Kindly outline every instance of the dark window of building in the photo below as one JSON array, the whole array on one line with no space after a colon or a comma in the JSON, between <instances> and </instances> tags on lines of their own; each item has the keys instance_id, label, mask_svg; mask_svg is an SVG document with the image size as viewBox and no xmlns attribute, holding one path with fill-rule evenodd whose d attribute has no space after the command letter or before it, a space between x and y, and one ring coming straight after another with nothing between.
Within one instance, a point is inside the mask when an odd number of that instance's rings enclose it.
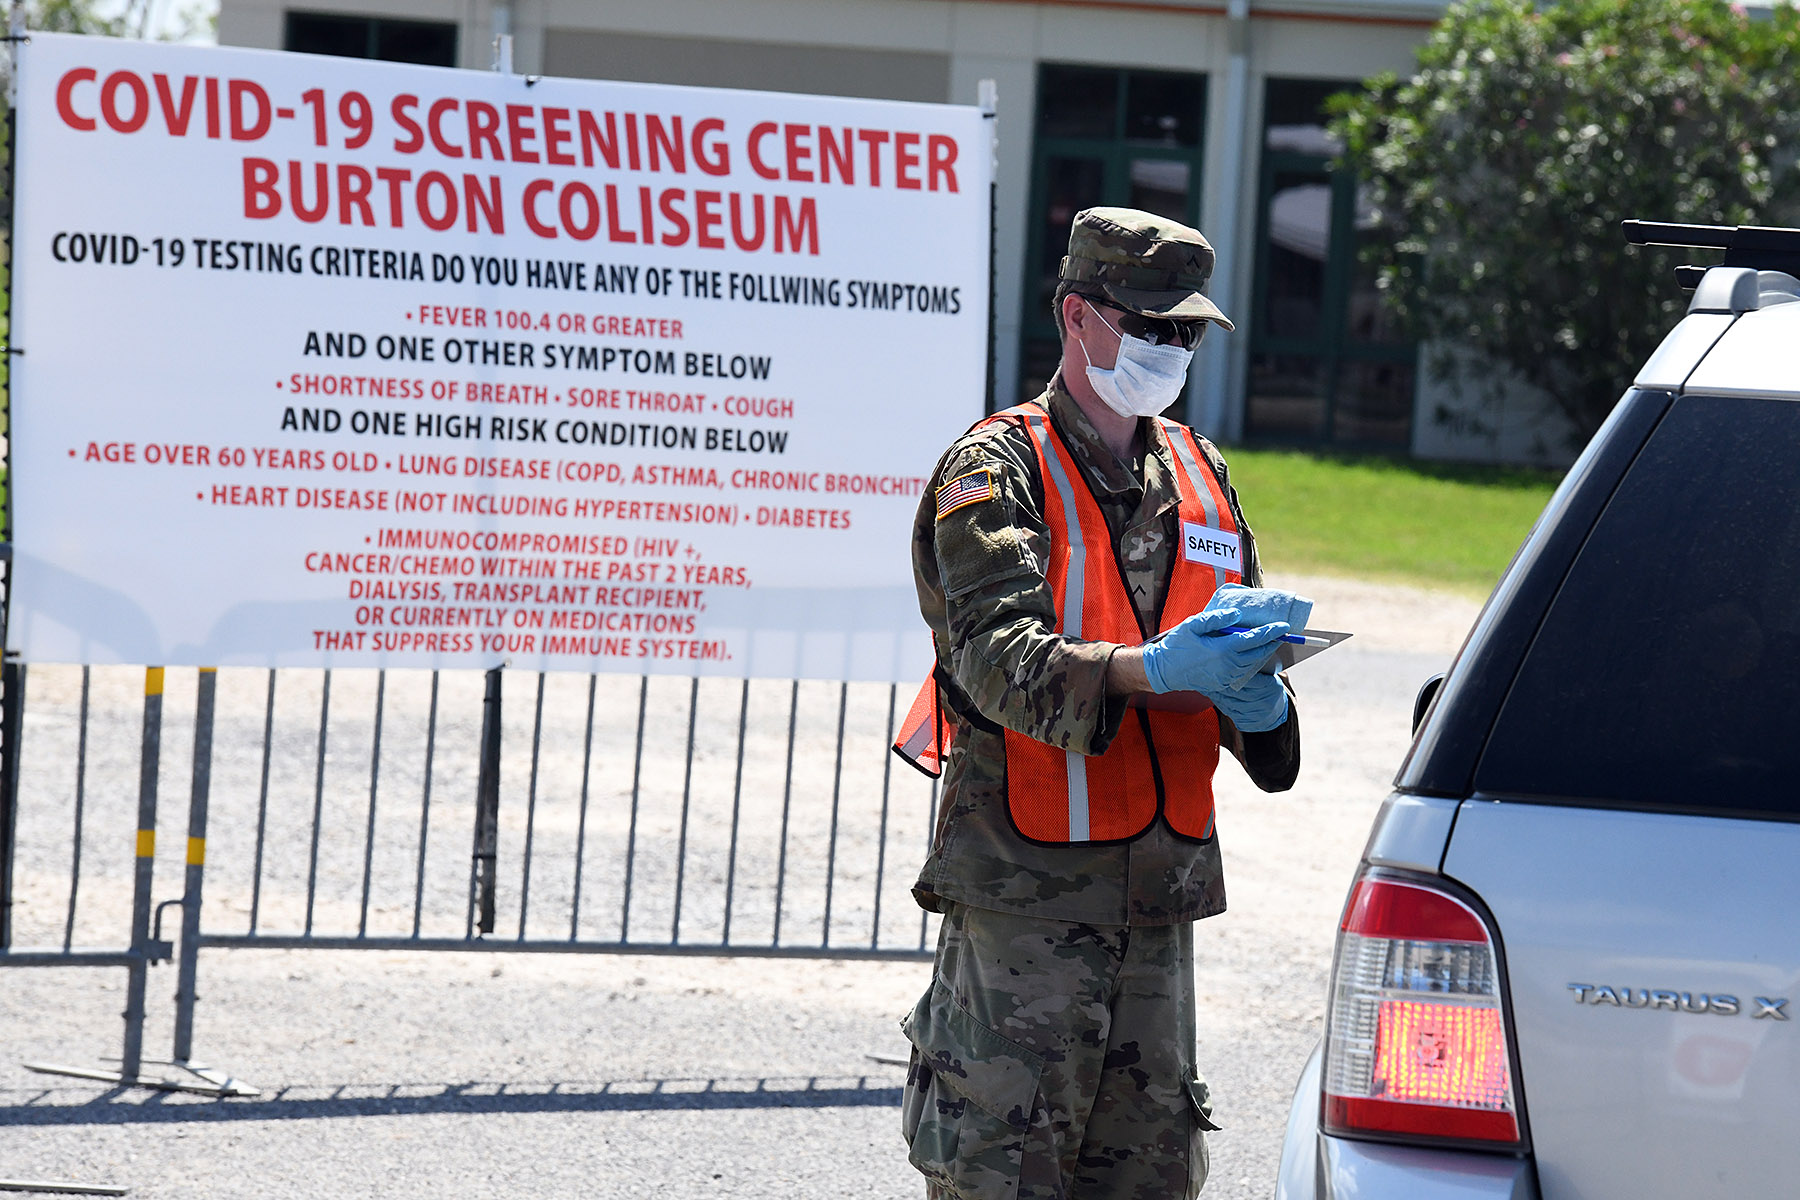
<instances>
[{"instance_id":1,"label":"dark window of building","mask_svg":"<svg viewBox=\"0 0 1800 1200\"><path fill-rule=\"evenodd\" d=\"M551 25L543 31L543 74L557 77L645 82L942 103L951 97L951 58L946 53L746 41L698 36L657 36ZM593 7L576 4L564 9L571 17Z\"/></svg>"},{"instance_id":2,"label":"dark window of building","mask_svg":"<svg viewBox=\"0 0 1800 1200\"><path fill-rule=\"evenodd\" d=\"M1190 225L1198 225L1207 81L1205 75L1044 64L1039 76L1020 357L1020 400L1038 396L1060 362L1060 346L1050 306L1072 219L1082 209L1097 205L1120 205L1152 211Z\"/></svg>"},{"instance_id":3,"label":"dark window of building","mask_svg":"<svg viewBox=\"0 0 1800 1200\"><path fill-rule=\"evenodd\" d=\"M1336 81L1273 79L1267 81L1245 433L1249 438L1405 450L1410 441L1417 349L1400 335L1381 300L1373 271L1362 264L1359 250L1367 239L1383 235L1362 200L1353 176L1330 165L1339 150L1326 130L1325 100L1352 84Z\"/></svg>"},{"instance_id":4,"label":"dark window of building","mask_svg":"<svg viewBox=\"0 0 1800 1200\"><path fill-rule=\"evenodd\" d=\"M457 28L455 24L290 11L285 16L284 49L290 51L441 66L456 66L457 50Z\"/></svg>"},{"instance_id":5,"label":"dark window of building","mask_svg":"<svg viewBox=\"0 0 1800 1200\"><path fill-rule=\"evenodd\" d=\"M1038 130L1039 138L1066 138L1112 140L1117 133L1119 104L1119 72L1111 69L1045 65L1040 73Z\"/></svg>"},{"instance_id":6,"label":"dark window of building","mask_svg":"<svg viewBox=\"0 0 1800 1200\"><path fill-rule=\"evenodd\" d=\"M1203 76L1140 72L1131 72L1126 77L1125 137L1130 141L1191 148L1199 147L1201 139L1200 120L1203 114L1205 85Z\"/></svg>"}]
</instances>

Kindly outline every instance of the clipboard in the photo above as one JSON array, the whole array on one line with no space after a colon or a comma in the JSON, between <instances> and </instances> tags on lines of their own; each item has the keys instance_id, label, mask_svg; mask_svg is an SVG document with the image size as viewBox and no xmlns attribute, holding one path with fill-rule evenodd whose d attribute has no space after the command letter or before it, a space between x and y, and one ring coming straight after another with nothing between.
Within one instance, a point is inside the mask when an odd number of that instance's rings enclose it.
<instances>
[{"instance_id":1,"label":"clipboard","mask_svg":"<svg viewBox=\"0 0 1800 1200\"><path fill-rule=\"evenodd\" d=\"M1310 629L1302 629L1296 634L1311 640L1322 640L1323 644L1299 644L1285 641L1280 643L1273 658L1286 669L1329 649L1353 636L1349 633Z\"/></svg>"}]
</instances>

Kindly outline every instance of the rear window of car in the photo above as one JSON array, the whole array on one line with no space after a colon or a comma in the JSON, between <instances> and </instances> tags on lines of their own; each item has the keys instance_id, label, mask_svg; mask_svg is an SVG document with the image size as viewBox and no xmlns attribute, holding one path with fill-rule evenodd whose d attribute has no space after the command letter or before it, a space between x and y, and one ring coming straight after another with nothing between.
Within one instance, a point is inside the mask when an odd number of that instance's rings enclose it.
<instances>
[{"instance_id":1,"label":"rear window of car","mask_svg":"<svg viewBox=\"0 0 1800 1200\"><path fill-rule=\"evenodd\" d=\"M1677 400L1630 469L1571 567L1504 703L1474 780L1482 792L1749 815L1800 816L1800 401L1692 396Z\"/></svg>"}]
</instances>

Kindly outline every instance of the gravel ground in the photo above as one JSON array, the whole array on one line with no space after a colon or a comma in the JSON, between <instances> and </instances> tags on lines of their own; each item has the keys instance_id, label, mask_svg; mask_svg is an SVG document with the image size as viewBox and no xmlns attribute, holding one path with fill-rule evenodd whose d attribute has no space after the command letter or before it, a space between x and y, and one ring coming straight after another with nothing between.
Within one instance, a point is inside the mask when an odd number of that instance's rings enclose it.
<instances>
[{"instance_id":1,"label":"gravel ground","mask_svg":"<svg viewBox=\"0 0 1800 1200\"><path fill-rule=\"evenodd\" d=\"M27 1059L93 1066L118 1051L125 973L107 969L10 971L0 976L0 1179L66 1179L128 1186L133 1196L919 1196L895 1129L902 1070L869 1057L905 1053L895 1022L929 982L927 962L659 956L430 954L382 951L207 950L201 957L196 1055L264 1089L261 1099L220 1102L30 1074ZM688 773L689 682L657 679L643 694L647 748L636 758L638 680L600 680L591 756L584 753L585 679L549 678L533 810L530 777L535 676L508 679L498 934L567 939L577 882L583 942L619 938L626 862L632 872L631 942L715 942L750 943L784 942L916 949L923 924L906 891L924 839L930 791L907 771L883 783L888 688L808 684L799 689L794 780L786 779L791 685L701 683ZM1478 607L1464 597L1309 577L1277 580L1317 599L1316 623L1357 632L1351 643L1297 669L1308 755L1299 786L1280 797L1256 793L1228 763L1219 786L1231 910L1199 927L1200 1060L1219 1101L1209 1198L1269 1195L1292 1086L1319 1033L1335 918L1366 832L1407 741L1411 698L1424 677L1446 665ZM321 677L285 675L276 700L268 808L258 813L267 678L258 672L221 672L204 928L284 932L317 933L410 934L450 935L464 931L481 679L443 676L427 813L422 802L429 677L395 672L385 683L375 852L367 857L375 676L342 672L334 679L323 785L317 772ZM38 667L29 680L15 945L119 946L127 926L142 673L91 673L79 900L71 927L68 894L80 672ZM179 895L192 745L193 673L169 673L156 899ZM146 1045L160 1058L171 1044L173 969L155 968ZM258 817L267 825L262 875L255 872ZM833 758L840 710L851 754ZM584 762L589 780L585 833L580 800ZM532 844L528 906L522 866Z\"/></svg>"}]
</instances>

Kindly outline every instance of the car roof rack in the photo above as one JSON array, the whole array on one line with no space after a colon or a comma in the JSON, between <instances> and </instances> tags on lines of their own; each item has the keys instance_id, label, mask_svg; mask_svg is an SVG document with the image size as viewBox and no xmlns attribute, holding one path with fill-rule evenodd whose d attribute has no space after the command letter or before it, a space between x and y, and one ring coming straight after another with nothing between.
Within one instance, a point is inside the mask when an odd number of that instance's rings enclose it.
<instances>
[{"instance_id":1,"label":"car roof rack","mask_svg":"<svg viewBox=\"0 0 1800 1200\"><path fill-rule=\"evenodd\" d=\"M1800 278L1800 229L1776 227L1701 225L1629 219L1621 222L1626 241L1635 245L1722 249L1726 252L1722 266L1780 271ZM1693 290L1709 267L1684 264L1675 268L1678 283L1686 290Z\"/></svg>"}]
</instances>

